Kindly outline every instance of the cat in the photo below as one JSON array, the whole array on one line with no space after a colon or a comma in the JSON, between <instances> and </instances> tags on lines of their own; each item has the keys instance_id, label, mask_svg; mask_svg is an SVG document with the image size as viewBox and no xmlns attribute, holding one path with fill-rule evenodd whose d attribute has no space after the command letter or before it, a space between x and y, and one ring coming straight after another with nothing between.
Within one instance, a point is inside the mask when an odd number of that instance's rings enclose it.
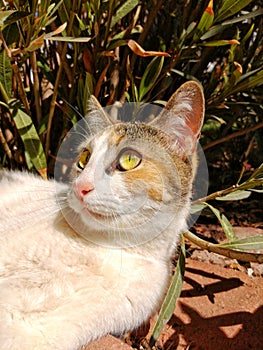
<instances>
[{"instance_id":1,"label":"cat","mask_svg":"<svg viewBox=\"0 0 263 350\"><path fill-rule=\"evenodd\" d=\"M85 140L77 148L79 155L71 167L70 182L65 183L54 180L44 180L37 176L26 172L13 172L1 171L0 176L0 253L0 349L11 350L74 350L108 333L119 335L137 328L158 311L170 281L171 269L170 261L186 223L189 212L192 187L197 165L196 148L204 117L204 98L201 86L197 82L190 81L185 83L174 93L161 113L150 122L119 122L113 123L95 98L91 97L89 111L85 120L90 132L82 131Z\"/></svg>"}]
</instances>

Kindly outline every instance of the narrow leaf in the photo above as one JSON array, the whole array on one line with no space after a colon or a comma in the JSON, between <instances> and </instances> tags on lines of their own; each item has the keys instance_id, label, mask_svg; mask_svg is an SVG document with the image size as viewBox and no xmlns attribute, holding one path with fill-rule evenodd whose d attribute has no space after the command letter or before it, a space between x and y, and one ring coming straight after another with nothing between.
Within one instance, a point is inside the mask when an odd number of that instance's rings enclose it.
<instances>
[{"instance_id":1,"label":"narrow leaf","mask_svg":"<svg viewBox=\"0 0 263 350\"><path fill-rule=\"evenodd\" d=\"M207 42L201 45L202 46L210 47L214 47L230 45L238 45L241 43L235 39L230 39L232 40L218 40Z\"/></svg>"},{"instance_id":2,"label":"narrow leaf","mask_svg":"<svg viewBox=\"0 0 263 350\"><path fill-rule=\"evenodd\" d=\"M216 22L221 21L227 18L232 16L238 12L250 3L253 1L251 0L224 0L222 6L219 7L219 10L215 18L215 20Z\"/></svg>"},{"instance_id":3,"label":"narrow leaf","mask_svg":"<svg viewBox=\"0 0 263 350\"><path fill-rule=\"evenodd\" d=\"M44 38L47 39L51 38L49 37L54 37L54 36L59 34L63 32L66 28L67 26L67 22L64 23L53 31L46 34L45 34Z\"/></svg>"},{"instance_id":4,"label":"narrow leaf","mask_svg":"<svg viewBox=\"0 0 263 350\"><path fill-rule=\"evenodd\" d=\"M149 91L154 85L161 72L163 66L164 58L165 57L156 57L154 58L153 58L149 65L147 67L143 75L139 88L139 100L140 102L143 98Z\"/></svg>"},{"instance_id":5,"label":"narrow leaf","mask_svg":"<svg viewBox=\"0 0 263 350\"><path fill-rule=\"evenodd\" d=\"M27 48L25 48L25 51L31 52L36 50L43 46L44 42L44 40L45 34L43 34L31 42Z\"/></svg>"},{"instance_id":6,"label":"narrow leaf","mask_svg":"<svg viewBox=\"0 0 263 350\"><path fill-rule=\"evenodd\" d=\"M222 217L218 209L209 204L204 202L205 205L212 211L219 221L226 236L229 242L230 241L237 239L235 232L231 224L227 218L223 214Z\"/></svg>"},{"instance_id":7,"label":"narrow leaf","mask_svg":"<svg viewBox=\"0 0 263 350\"><path fill-rule=\"evenodd\" d=\"M218 246L225 247L233 249L242 250L242 251L247 250L262 250L263 248L263 235L258 235L260 236L246 237L248 238L238 239L228 243L219 244Z\"/></svg>"},{"instance_id":8,"label":"narrow leaf","mask_svg":"<svg viewBox=\"0 0 263 350\"><path fill-rule=\"evenodd\" d=\"M128 40L127 44L132 51L136 54L143 57L155 56L159 56L170 57L170 55L169 54L165 52L155 51L146 51L135 41L131 39L129 40Z\"/></svg>"},{"instance_id":9,"label":"narrow leaf","mask_svg":"<svg viewBox=\"0 0 263 350\"><path fill-rule=\"evenodd\" d=\"M58 41L67 42L78 42L85 43L83 42L88 42L92 39L89 37L68 37L58 36L54 36L46 37L45 35L45 39L48 40Z\"/></svg>"},{"instance_id":10,"label":"narrow leaf","mask_svg":"<svg viewBox=\"0 0 263 350\"><path fill-rule=\"evenodd\" d=\"M254 171L250 177L249 180L258 179L263 179L263 162L258 168L254 170Z\"/></svg>"},{"instance_id":11,"label":"narrow leaf","mask_svg":"<svg viewBox=\"0 0 263 350\"><path fill-rule=\"evenodd\" d=\"M6 52L5 50L1 50L0 53L0 81L5 92L5 96L7 96L10 100L11 96L11 90L12 72L10 60L7 56Z\"/></svg>"},{"instance_id":12,"label":"narrow leaf","mask_svg":"<svg viewBox=\"0 0 263 350\"><path fill-rule=\"evenodd\" d=\"M237 239L237 237L232 225L231 224L230 222L224 214L222 214L221 219L220 221L224 232L229 242L231 242L236 239Z\"/></svg>"},{"instance_id":13,"label":"narrow leaf","mask_svg":"<svg viewBox=\"0 0 263 350\"><path fill-rule=\"evenodd\" d=\"M236 23L246 21L246 20L263 14L263 9L259 9L256 11L250 12L244 15L237 17L233 18L230 20L224 21L223 23L215 25L202 35L201 40L206 40L212 37L226 29L227 27L231 26Z\"/></svg>"},{"instance_id":14,"label":"narrow leaf","mask_svg":"<svg viewBox=\"0 0 263 350\"><path fill-rule=\"evenodd\" d=\"M248 198L251 194L251 192L249 191L244 191L246 190L240 191L242 190L238 190L221 197L217 197L216 200L223 201L231 201L240 200Z\"/></svg>"},{"instance_id":15,"label":"narrow leaf","mask_svg":"<svg viewBox=\"0 0 263 350\"><path fill-rule=\"evenodd\" d=\"M263 84L263 70L260 70L260 71L246 79L243 79L238 82L234 88L233 88L231 93L234 94L238 92L248 90L257 86L259 86Z\"/></svg>"},{"instance_id":16,"label":"narrow leaf","mask_svg":"<svg viewBox=\"0 0 263 350\"><path fill-rule=\"evenodd\" d=\"M0 11L0 26L6 25L4 26L6 26L16 22L21 19L31 14L29 12L21 11L17 11L9 10L7 11Z\"/></svg>"},{"instance_id":17,"label":"narrow leaf","mask_svg":"<svg viewBox=\"0 0 263 350\"><path fill-rule=\"evenodd\" d=\"M22 110L18 109L13 111L13 119L16 125L18 131L25 147L26 159L28 162L31 161L36 169L41 175L42 177L46 178L46 169L47 167L45 154L40 140L36 130L29 115Z\"/></svg>"},{"instance_id":18,"label":"narrow leaf","mask_svg":"<svg viewBox=\"0 0 263 350\"><path fill-rule=\"evenodd\" d=\"M204 33L210 28L213 23L214 16L213 7L213 0L210 0L210 1L202 16L198 25L196 29L196 33L193 38L194 42L195 41L201 37L203 33Z\"/></svg>"},{"instance_id":19,"label":"narrow leaf","mask_svg":"<svg viewBox=\"0 0 263 350\"><path fill-rule=\"evenodd\" d=\"M140 0L126 0L117 10L115 15L113 16L112 17L110 27L111 28L120 20L124 17L138 5L139 1Z\"/></svg>"},{"instance_id":20,"label":"narrow leaf","mask_svg":"<svg viewBox=\"0 0 263 350\"><path fill-rule=\"evenodd\" d=\"M183 236L181 242L181 249L179 257L174 275L166 296L161 308L160 312L152 333L150 341L150 345L153 346L162 331L163 327L167 324L173 314L176 304L177 300L181 293L184 275L185 267L185 257L186 255L185 250L185 246Z\"/></svg>"}]
</instances>

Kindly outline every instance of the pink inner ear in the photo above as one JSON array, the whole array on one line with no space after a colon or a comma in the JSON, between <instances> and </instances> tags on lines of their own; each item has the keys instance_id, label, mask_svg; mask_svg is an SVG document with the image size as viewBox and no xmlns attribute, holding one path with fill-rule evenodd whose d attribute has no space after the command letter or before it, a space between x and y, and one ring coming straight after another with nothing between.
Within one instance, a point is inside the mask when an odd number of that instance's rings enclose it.
<instances>
[{"instance_id":1,"label":"pink inner ear","mask_svg":"<svg viewBox=\"0 0 263 350\"><path fill-rule=\"evenodd\" d=\"M176 95L176 101L174 101L176 104L176 110L181 109L181 114L185 121L187 125L192 131L195 136L198 137L201 131L202 126L203 122L204 112L204 98L202 90L200 85L194 82L189 82L184 84L177 90Z\"/></svg>"},{"instance_id":2,"label":"pink inner ear","mask_svg":"<svg viewBox=\"0 0 263 350\"><path fill-rule=\"evenodd\" d=\"M153 120L150 125L158 128L168 134L173 142L178 142L186 152L190 151L190 152L194 151L202 127L204 115L204 98L202 88L199 84L193 81L189 81L181 86L171 97L158 117Z\"/></svg>"}]
</instances>

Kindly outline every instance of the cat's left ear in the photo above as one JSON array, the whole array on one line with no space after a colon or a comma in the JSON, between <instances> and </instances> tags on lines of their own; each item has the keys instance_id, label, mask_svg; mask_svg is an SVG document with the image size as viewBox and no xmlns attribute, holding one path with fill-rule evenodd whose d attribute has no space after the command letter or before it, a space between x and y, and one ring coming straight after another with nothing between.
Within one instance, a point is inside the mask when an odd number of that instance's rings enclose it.
<instances>
[{"instance_id":1,"label":"cat's left ear","mask_svg":"<svg viewBox=\"0 0 263 350\"><path fill-rule=\"evenodd\" d=\"M89 131L92 135L96 135L99 131L103 130L109 126L113 124L110 119L106 112L104 110L95 96L91 95L89 100L88 103L87 113L85 117Z\"/></svg>"},{"instance_id":2,"label":"cat's left ear","mask_svg":"<svg viewBox=\"0 0 263 350\"><path fill-rule=\"evenodd\" d=\"M196 148L197 142L199 138L204 118L205 102L203 92L201 85L193 81L190 81L185 83L173 94L160 114L149 124L156 127L157 127L170 136L172 142L177 143L187 152L193 152Z\"/></svg>"}]
</instances>

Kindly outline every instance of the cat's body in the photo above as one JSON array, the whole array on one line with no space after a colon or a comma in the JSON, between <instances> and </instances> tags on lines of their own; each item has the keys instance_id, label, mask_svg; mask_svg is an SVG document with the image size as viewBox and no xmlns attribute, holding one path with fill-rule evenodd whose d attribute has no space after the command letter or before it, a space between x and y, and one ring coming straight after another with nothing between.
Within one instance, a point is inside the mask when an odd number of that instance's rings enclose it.
<instances>
[{"instance_id":1,"label":"cat's body","mask_svg":"<svg viewBox=\"0 0 263 350\"><path fill-rule=\"evenodd\" d=\"M90 125L93 133L82 147L78 170L73 170L73 180L71 185L61 184L53 180L45 181L36 176L25 173L1 173L0 250L0 349L11 350L73 350L96 338L108 333L119 334L137 327L148 319L159 307L169 282L170 270L170 259L185 224L189 209L193 177L195 172L195 148L203 117L203 97L200 87L195 83L188 83L173 96L172 106L167 105L169 110L176 114L180 110L182 115L175 121L170 121L166 135L166 115L160 115L151 125L130 123L108 124L106 116L100 115L100 128L91 113Z\"/></svg>"}]
</instances>

